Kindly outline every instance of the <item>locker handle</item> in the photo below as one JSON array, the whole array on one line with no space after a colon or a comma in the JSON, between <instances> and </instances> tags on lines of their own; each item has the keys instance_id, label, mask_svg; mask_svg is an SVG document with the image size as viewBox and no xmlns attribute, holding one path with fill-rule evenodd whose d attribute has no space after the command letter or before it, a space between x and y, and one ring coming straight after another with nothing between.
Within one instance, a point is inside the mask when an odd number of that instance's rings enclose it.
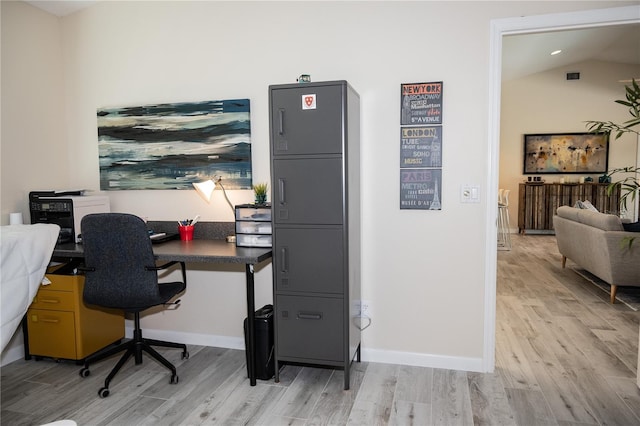
<instances>
[{"instance_id":1,"label":"locker handle","mask_svg":"<svg viewBox=\"0 0 640 426\"><path fill-rule=\"evenodd\" d=\"M285 192L285 181L283 178L279 178L278 180L279 194L279 201L282 206L286 203Z\"/></svg>"},{"instance_id":2,"label":"locker handle","mask_svg":"<svg viewBox=\"0 0 640 426\"><path fill-rule=\"evenodd\" d=\"M322 313L314 312L298 312L297 317L299 319L322 320Z\"/></svg>"},{"instance_id":3,"label":"locker handle","mask_svg":"<svg viewBox=\"0 0 640 426\"><path fill-rule=\"evenodd\" d=\"M278 120L279 129L278 132L281 137L284 133L284 109L279 109L278 114L279 117Z\"/></svg>"},{"instance_id":4,"label":"locker handle","mask_svg":"<svg viewBox=\"0 0 640 426\"><path fill-rule=\"evenodd\" d=\"M281 259L282 257L281 264L281 272L285 273L288 272L288 251L287 247L283 247L281 250Z\"/></svg>"}]
</instances>

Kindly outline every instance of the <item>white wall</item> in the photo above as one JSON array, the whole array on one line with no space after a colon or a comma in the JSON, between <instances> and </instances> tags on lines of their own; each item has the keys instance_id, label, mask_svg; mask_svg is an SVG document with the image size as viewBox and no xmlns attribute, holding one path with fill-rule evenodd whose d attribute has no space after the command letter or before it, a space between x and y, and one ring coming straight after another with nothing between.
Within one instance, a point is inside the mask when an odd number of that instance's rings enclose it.
<instances>
[{"instance_id":1,"label":"white wall","mask_svg":"<svg viewBox=\"0 0 640 426\"><path fill-rule=\"evenodd\" d=\"M3 2L2 7L1 43L2 63L1 82L2 98L1 153L2 157L1 178L1 224L7 224L9 212L23 212L25 223L29 220L28 191L35 189L65 185L69 182L68 165L68 154L64 108L64 95L63 64L60 23L56 17L38 10L21 2Z\"/></svg>"},{"instance_id":2,"label":"white wall","mask_svg":"<svg viewBox=\"0 0 640 426\"><path fill-rule=\"evenodd\" d=\"M66 119L68 180L63 185L95 189L99 187L95 112L98 107L245 97L251 100L254 173L256 181L269 180L268 85L294 82L299 73L311 74L313 81L347 79L360 93L362 106L363 298L372 301L373 323L363 334L364 359L479 370L483 353L485 270L485 240L496 235L485 235L487 203L483 186L480 204L460 204L460 186L467 183L484 184L489 173L487 159L489 40L490 20L497 18L617 6L620 2L281 2L104 2L60 20L65 84L63 109ZM399 91L401 83L444 80L443 172L442 211L408 211L399 209ZM143 326L196 343L227 344L240 343L244 313L244 275L236 271L190 264L188 289L180 309L146 317ZM221 199L207 206L191 191L109 191L113 211L127 211L160 221L201 214L204 220L233 220ZM257 306L271 299L271 268L269 264L256 274ZM50 186L47 174L18 158L3 158L3 167L27 170L39 179L36 186ZM27 5L7 7L2 2L2 14L11 13L11 19L34 16ZM252 200L249 191L232 191L230 197L234 203ZM52 35L58 32L30 26L28 30ZM11 98L18 104L39 99L32 93L29 99ZM12 39L16 49L23 48L20 40ZM22 67L4 62L4 48L2 67Z\"/></svg>"},{"instance_id":3,"label":"white wall","mask_svg":"<svg viewBox=\"0 0 640 426\"><path fill-rule=\"evenodd\" d=\"M619 123L626 121L630 118L627 108L614 102L617 99L625 99L625 84L618 81L640 76L640 66L594 61L589 61L529 76L513 81L503 82L502 89L501 133L500 148L500 188L511 189L510 204L510 217L514 218L511 224L512 229L517 233L518 184L527 178L523 175L523 135L529 133L541 133L586 132L585 122L590 120L613 121ZM635 165L637 146L635 135L627 134L617 140L610 139L609 169ZM566 81L566 72L581 71L581 80ZM577 181L580 176L592 176L597 183L600 173L591 175L565 175L566 181ZM543 175L544 179L549 182L557 182L564 175Z\"/></svg>"}]
</instances>

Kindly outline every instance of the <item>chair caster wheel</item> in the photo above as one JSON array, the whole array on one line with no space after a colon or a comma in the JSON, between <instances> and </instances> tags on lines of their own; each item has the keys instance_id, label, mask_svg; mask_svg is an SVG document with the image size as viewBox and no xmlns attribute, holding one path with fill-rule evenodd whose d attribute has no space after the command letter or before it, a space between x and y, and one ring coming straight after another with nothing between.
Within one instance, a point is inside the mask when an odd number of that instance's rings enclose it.
<instances>
[{"instance_id":1,"label":"chair caster wheel","mask_svg":"<svg viewBox=\"0 0 640 426\"><path fill-rule=\"evenodd\" d=\"M102 387L98 392L98 394L100 398L104 398L108 397L110 393L108 388Z\"/></svg>"},{"instance_id":2,"label":"chair caster wheel","mask_svg":"<svg viewBox=\"0 0 640 426\"><path fill-rule=\"evenodd\" d=\"M182 359L189 359L190 355L188 351L184 351L182 354Z\"/></svg>"},{"instance_id":3,"label":"chair caster wheel","mask_svg":"<svg viewBox=\"0 0 640 426\"><path fill-rule=\"evenodd\" d=\"M171 376L170 384L177 384L179 381L179 377L175 374Z\"/></svg>"},{"instance_id":4,"label":"chair caster wheel","mask_svg":"<svg viewBox=\"0 0 640 426\"><path fill-rule=\"evenodd\" d=\"M79 375L84 378L90 376L90 371L86 366L79 371Z\"/></svg>"}]
</instances>

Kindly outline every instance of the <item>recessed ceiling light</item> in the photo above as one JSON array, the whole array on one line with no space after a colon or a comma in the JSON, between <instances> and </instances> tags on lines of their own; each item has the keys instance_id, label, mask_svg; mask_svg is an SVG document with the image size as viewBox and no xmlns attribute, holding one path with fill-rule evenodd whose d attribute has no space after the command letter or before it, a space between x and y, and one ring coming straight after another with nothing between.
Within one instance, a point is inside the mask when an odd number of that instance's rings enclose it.
<instances>
[{"instance_id":1,"label":"recessed ceiling light","mask_svg":"<svg viewBox=\"0 0 640 426\"><path fill-rule=\"evenodd\" d=\"M563 51L561 50L556 50L552 52L551 53L552 57L553 55L557 55L561 53Z\"/></svg>"}]
</instances>

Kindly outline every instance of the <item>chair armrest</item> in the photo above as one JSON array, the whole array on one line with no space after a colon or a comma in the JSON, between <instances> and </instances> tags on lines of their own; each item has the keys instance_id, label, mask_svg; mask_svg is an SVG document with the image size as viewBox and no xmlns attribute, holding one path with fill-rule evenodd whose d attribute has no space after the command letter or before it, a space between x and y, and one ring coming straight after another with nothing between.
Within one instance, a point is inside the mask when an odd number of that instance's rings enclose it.
<instances>
[{"instance_id":1,"label":"chair armrest","mask_svg":"<svg viewBox=\"0 0 640 426\"><path fill-rule=\"evenodd\" d=\"M185 262L179 261L171 261L164 264L155 266L145 266L145 269L151 271L158 271L168 269L168 268L177 264L180 264L183 278L183 281L186 285L186 267Z\"/></svg>"}]
</instances>

